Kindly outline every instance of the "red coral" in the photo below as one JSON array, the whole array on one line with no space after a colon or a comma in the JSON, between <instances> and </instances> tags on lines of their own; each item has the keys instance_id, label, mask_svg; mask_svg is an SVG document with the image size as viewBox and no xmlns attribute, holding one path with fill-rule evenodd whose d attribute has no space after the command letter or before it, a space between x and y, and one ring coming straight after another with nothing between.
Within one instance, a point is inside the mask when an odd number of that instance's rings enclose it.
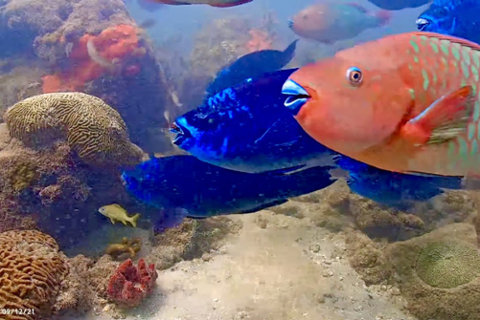
<instances>
[{"instance_id":1,"label":"red coral","mask_svg":"<svg viewBox=\"0 0 480 320\"><path fill-rule=\"evenodd\" d=\"M108 285L107 292L108 298L119 304L129 307L137 307L153 290L158 274L153 263L147 266L143 258L138 261L138 267L135 267L131 259L124 261L113 274L110 279Z\"/></svg>"},{"instance_id":2,"label":"red coral","mask_svg":"<svg viewBox=\"0 0 480 320\"><path fill-rule=\"evenodd\" d=\"M69 57L70 62L70 68L63 72L58 72L52 75L47 75L42 78L43 82L43 92L46 93L62 91L81 91L86 82L92 81L107 73L115 73L126 68L126 76L134 75L141 71L137 63L128 65L128 61L132 58L144 56L147 50L139 45L138 30L136 27L128 25L117 25L117 26L106 29L96 36L88 34L83 35L73 47ZM88 49L88 42L94 45L96 58L92 56Z\"/></svg>"}]
</instances>

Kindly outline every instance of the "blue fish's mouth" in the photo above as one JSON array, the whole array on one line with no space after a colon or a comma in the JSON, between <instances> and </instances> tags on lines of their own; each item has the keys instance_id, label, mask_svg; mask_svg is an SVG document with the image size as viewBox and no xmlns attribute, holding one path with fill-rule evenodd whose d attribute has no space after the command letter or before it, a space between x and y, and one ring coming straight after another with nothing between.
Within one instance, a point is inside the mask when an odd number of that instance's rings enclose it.
<instances>
[{"instance_id":1,"label":"blue fish's mouth","mask_svg":"<svg viewBox=\"0 0 480 320\"><path fill-rule=\"evenodd\" d=\"M416 21L417 29L420 31L425 31L431 23L428 19L422 18L418 18Z\"/></svg>"},{"instance_id":2,"label":"blue fish's mouth","mask_svg":"<svg viewBox=\"0 0 480 320\"><path fill-rule=\"evenodd\" d=\"M284 84L282 88L282 94L288 96L283 105L290 110L294 116L298 114L301 108L311 97L308 93L304 88L294 81L289 78Z\"/></svg>"},{"instance_id":3,"label":"blue fish's mouth","mask_svg":"<svg viewBox=\"0 0 480 320\"><path fill-rule=\"evenodd\" d=\"M176 134L176 135L172 142L176 145L179 146L187 139L191 136L190 132L185 128L181 126L176 122L174 122L170 127L169 131L174 134Z\"/></svg>"},{"instance_id":4,"label":"blue fish's mouth","mask_svg":"<svg viewBox=\"0 0 480 320\"><path fill-rule=\"evenodd\" d=\"M289 28L293 28L294 24L294 21L292 19L288 19L288 26Z\"/></svg>"}]
</instances>

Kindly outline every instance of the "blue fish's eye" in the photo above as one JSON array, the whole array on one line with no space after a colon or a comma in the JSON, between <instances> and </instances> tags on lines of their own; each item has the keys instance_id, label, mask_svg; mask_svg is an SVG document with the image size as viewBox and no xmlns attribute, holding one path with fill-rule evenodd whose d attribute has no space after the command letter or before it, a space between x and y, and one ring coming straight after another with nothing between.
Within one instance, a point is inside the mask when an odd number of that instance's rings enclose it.
<instances>
[{"instance_id":1,"label":"blue fish's eye","mask_svg":"<svg viewBox=\"0 0 480 320\"><path fill-rule=\"evenodd\" d=\"M429 25L430 25L430 21L424 18L418 18L416 21L417 29L421 31L426 29L425 28Z\"/></svg>"},{"instance_id":2,"label":"blue fish's eye","mask_svg":"<svg viewBox=\"0 0 480 320\"><path fill-rule=\"evenodd\" d=\"M355 67L351 67L347 70L346 75L346 77L350 84L357 86L361 84L363 79L363 75L361 70L359 68Z\"/></svg>"}]
</instances>

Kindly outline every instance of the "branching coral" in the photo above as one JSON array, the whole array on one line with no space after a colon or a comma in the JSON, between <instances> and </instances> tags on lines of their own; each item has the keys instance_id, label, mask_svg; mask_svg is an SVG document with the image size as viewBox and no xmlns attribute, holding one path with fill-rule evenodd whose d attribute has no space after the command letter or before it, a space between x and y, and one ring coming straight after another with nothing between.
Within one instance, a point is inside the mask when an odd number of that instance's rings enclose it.
<instances>
[{"instance_id":1,"label":"branching coral","mask_svg":"<svg viewBox=\"0 0 480 320\"><path fill-rule=\"evenodd\" d=\"M0 234L0 310L31 310L22 315L2 315L2 319L9 320L32 320L42 318L48 318L51 314L53 306L63 280L68 273L68 266L66 257L60 252L57 244L53 238L38 231L32 230L22 231L15 230L5 232Z\"/></svg>"},{"instance_id":2,"label":"branching coral","mask_svg":"<svg viewBox=\"0 0 480 320\"><path fill-rule=\"evenodd\" d=\"M131 259L129 259L122 263L111 277L108 285L107 294L110 300L127 307L134 307L139 305L153 290L158 274L155 268L154 264L146 265L146 264L142 257L138 262L138 267L135 267Z\"/></svg>"},{"instance_id":3,"label":"branching coral","mask_svg":"<svg viewBox=\"0 0 480 320\"><path fill-rule=\"evenodd\" d=\"M86 82L92 81L100 77L105 73L110 74L122 74L125 76L132 76L140 73L140 67L138 63L129 64L129 60L136 57L140 57L146 55L146 49L140 45L140 41L137 35L139 31L136 27L124 24L111 27L106 29L96 36L88 34L83 35L76 44L73 45L69 54L70 68L65 71L43 77L43 92L48 93L62 91L75 91L82 90ZM64 37L60 41L66 42Z\"/></svg>"},{"instance_id":4,"label":"branching coral","mask_svg":"<svg viewBox=\"0 0 480 320\"><path fill-rule=\"evenodd\" d=\"M57 139L65 138L70 146L84 162L95 165L134 165L141 160L143 153L139 147L130 142L127 131L126 125L119 113L106 104L100 98L81 93L53 93L31 97L19 102L8 109L4 117L12 136L20 140L26 145L32 147L48 144Z\"/></svg>"},{"instance_id":5,"label":"branching coral","mask_svg":"<svg viewBox=\"0 0 480 320\"><path fill-rule=\"evenodd\" d=\"M124 236L121 243L117 243L111 244L107 247L105 253L113 257L114 258L118 258L127 254L131 258L135 257L136 253L141 250L142 242L140 238L135 238L129 239Z\"/></svg>"}]
</instances>

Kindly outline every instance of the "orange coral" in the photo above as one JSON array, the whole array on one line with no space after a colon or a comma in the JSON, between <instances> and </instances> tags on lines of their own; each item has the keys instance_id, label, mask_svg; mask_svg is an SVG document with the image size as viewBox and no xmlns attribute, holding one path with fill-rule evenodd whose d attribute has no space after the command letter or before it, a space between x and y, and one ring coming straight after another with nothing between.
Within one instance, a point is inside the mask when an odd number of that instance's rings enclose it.
<instances>
[{"instance_id":1,"label":"orange coral","mask_svg":"<svg viewBox=\"0 0 480 320\"><path fill-rule=\"evenodd\" d=\"M73 47L69 58L72 66L66 71L44 76L43 79L43 93L49 93L63 91L80 91L87 82L92 81L107 73L116 73L122 70L126 76L137 74L140 70L139 64L132 64L128 65L128 61L132 58L144 56L147 50L139 45L138 30L136 27L122 24L104 30L98 35L84 34Z\"/></svg>"},{"instance_id":2,"label":"orange coral","mask_svg":"<svg viewBox=\"0 0 480 320\"><path fill-rule=\"evenodd\" d=\"M270 49L272 48L273 40L266 31L260 29L254 28L249 31L249 32L251 39L247 44L247 48L249 52L253 52L261 50Z\"/></svg>"}]
</instances>

